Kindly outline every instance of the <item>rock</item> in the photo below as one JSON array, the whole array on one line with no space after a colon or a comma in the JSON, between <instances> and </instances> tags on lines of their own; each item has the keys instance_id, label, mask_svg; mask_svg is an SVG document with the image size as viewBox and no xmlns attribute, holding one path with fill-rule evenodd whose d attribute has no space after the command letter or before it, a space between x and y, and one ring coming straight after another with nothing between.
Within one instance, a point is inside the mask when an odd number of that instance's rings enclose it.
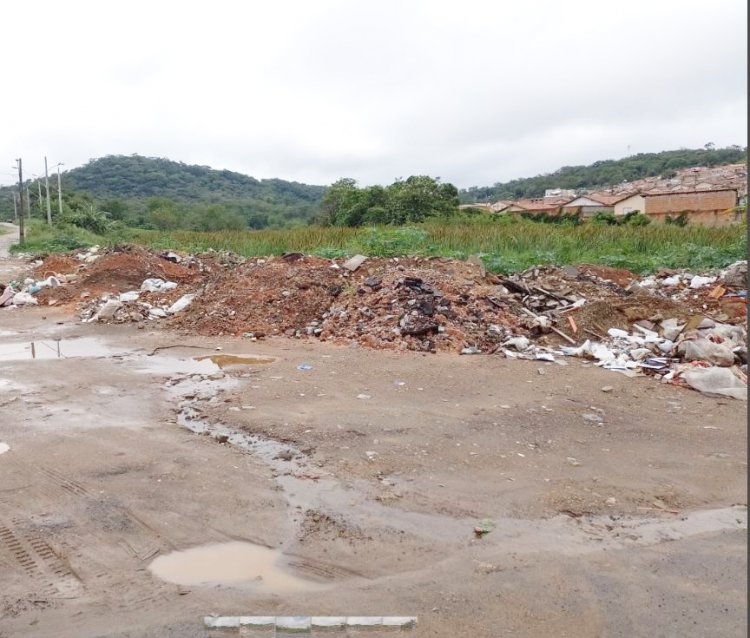
<instances>
[{"instance_id":1,"label":"rock","mask_svg":"<svg viewBox=\"0 0 750 638\"><path fill-rule=\"evenodd\" d=\"M581 416L585 421L599 425L604 423L604 418L600 414L592 413L585 413Z\"/></svg>"},{"instance_id":2,"label":"rock","mask_svg":"<svg viewBox=\"0 0 750 638\"><path fill-rule=\"evenodd\" d=\"M725 284L733 288L743 289L747 290L748 272L748 266L747 261L738 261L731 265L723 272L721 277Z\"/></svg>"},{"instance_id":3,"label":"rock","mask_svg":"<svg viewBox=\"0 0 750 638\"><path fill-rule=\"evenodd\" d=\"M460 353L460 354L465 355L472 355L481 354L481 350L474 346L470 346L472 347L467 347L462 349Z\"/></svg>"},{"instance_id":4,"label":"rock","mask_svg":"<svg viewBox=\"0 0 750 638\"><path fill-rule=\"evenodd\" d=\"M601 391L607 393L612 392L614 388L613 387L613 386L606 385L601 388Z\"/></svg>"}]
</instances>

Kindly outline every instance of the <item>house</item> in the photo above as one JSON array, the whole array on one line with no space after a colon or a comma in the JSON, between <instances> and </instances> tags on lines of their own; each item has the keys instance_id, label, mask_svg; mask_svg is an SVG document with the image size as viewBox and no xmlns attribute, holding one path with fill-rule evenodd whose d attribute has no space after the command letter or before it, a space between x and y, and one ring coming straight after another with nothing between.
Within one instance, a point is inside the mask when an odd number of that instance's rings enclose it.
<instances>
[{"instance_id":1,"label":"house","mask_svg":"<svg viewBox=\"0 0 750 638\"><path fill-rule=\"evenodd\" d=\"M557 188L553 189L546 189L544 196L546 198L564 198L571 199L575 197L577 193L572 189L568 189Z\"/></svg>"},{"instance_id":2,"label":"house","mask_svg":"<svg viewBox=\"0 0 750 638\"><path fill-rule=\"evenodd\" d=\"M654 221L658 223L664 223L668 217L675 218L683 214L687 215L688 223L707 226L727 226L741 220L741 214L734 211L738 203L738 194L736 189L707 190L696 191L664 192L653 191L642 194L644 205L643 212Z\"/></svg>"},{"instance_id":3,"label":"house","mask_svg":"<svg viewBox=\"0 0 750 638\"><path fill-rule=\"evenodd\" d=\"M535 198L531 199L522 199L514 202L504 211L520 214L526 213L539 214L556 215L560 213L561 204L561 200L556 198Z\"/></svg>"},{"instance_id":4,"label":"house","mask_svg":"<svg viewBox=\"0 0 750 638\"><path fill-rule=\"evenodd\" d=\"M508 207L514 203L508 200L499 200L491 205L492 212L498 214L496 213L501 213L505 212Z\"/></svg>"},{"instance_id":5,"label":"house","mask_svg":"<svg viewBox=\"0 0 750 638\"><path fill-rule=\"evenodd\" d=\"M610 201L616 198L609 196L593 195L582 195L570 200L562 206L562 214L579 214L583 220L593 217L599 213L613 213L614 209Z\"/></svg>"},{"instance_id":6,"label":"house","mask_svg":"<svg viewBox=\"0 0 750 638\"><path fill-rule=\"evenodd\" d=\"M616 199L616 200L613 204L613 210L615 217L622 217L630 213L636 212L645 213L645 202L643 194L639 193L632 193Z\"/></svg>"}]
</instances>

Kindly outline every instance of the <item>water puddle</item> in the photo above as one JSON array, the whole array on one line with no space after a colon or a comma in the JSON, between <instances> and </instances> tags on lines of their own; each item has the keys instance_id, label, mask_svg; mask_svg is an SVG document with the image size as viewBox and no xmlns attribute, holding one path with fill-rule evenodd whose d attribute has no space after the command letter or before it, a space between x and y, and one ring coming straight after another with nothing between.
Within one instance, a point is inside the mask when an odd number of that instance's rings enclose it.
<instances>
[{"instance_id":1,"label":"water puddle","mask_svg":"<svg viewBox=\"0 0 750 638\"><path fill-rule=\"evenodd\" d=\"M206 545L164 555L157 558L149 565L149 569L156 577L168 582L181 585L219 585L252 584L270 593L289 593L323 589L324 585L298 577L291 573L285 565L283 555L277 550L246 542L235 541L226 543Z\"/></svg>"},{"instance_id":2,"label":"water puddle","mask_svg":"<svg viewBox=\"0 0 750 638\"><path fill-rule=\"evenodd\" d=\"M264 365L272 363L276 361L274 357L256 356L233 355L227 354L213 355L195 358L196 361L200 361L209 360L222 369L233 366Z\"/></svg>"},{"instance_id":3,"label":"water puddle","mask_svg":"<svg viewBox=\"0 0 750 638\"><path fill-rule=\"evenodd\" d=\"M149 373L167 375L211 375L225 368L234 367L266 365L277 361L277 358L259 355L235 355L222 353L195 357L163 356L149 356L140 358L138 362L138 368L142 371Z\"/></svg>"},{"instance_id":4,"label":"water puddle","mask_svg":"<svg viewBox=\"0 0 750 638\"><path fill-rule=\"evenodd\" d=\"M113 350L104 345L97 338L74 338L68 339L44 340L25 342L14 342L0 344L0 362L7 361L42 360L76 358L85 358L108 357L114 354Z\"/></svg>"}]
</instances>

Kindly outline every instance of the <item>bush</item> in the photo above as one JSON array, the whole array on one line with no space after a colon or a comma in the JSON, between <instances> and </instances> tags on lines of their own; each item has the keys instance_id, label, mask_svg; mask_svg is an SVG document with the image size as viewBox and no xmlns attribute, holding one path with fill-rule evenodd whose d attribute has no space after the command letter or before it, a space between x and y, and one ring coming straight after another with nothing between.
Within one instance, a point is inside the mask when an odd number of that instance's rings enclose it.
<instances>
[{"instance_id":1,"label":"bush","mask_svg":"<svg viewBox=\"0 0 750 638\"><path fill-rule=\"evenodd\" d=\"M67 224L79 227L99 235L103 235L108 231L110 224L107 214L96 209L92 203L81 208L65 211L58 221Z\"/></svg>"},{"instance_id":2,"label":"bush","mask_svg":"<svg viewBox=\"0 0 750 638\"><path fill-rule=\"evenodd\" d=\"M597 224L614 226L619 224L617 219L613 213L598 212L592 219L592 222Z\"/></svg>"},{"instance_id":3,"label":"bush","mask_svg":"<svg viewBox=\"0 0 750 638\"><path fill-rule=\"evenodd\" d=\"M666 216L665 220L665 224L669 225L673 225L681 227L684 227L688 225L688 216L686 212L684 212L675 217Z\"/></svg>"},{"instance_id":4,"label":"bush","mask_svg":"<svg viewBox=\"0 0 750 638\"><path fill-rule=\"evenodd\" d=\"M642 214L638 211L633 211L626 214L620 223L624 225L637 226L645 226L651 224L651 220L647 215Z\"/></svg>"}]
</instances>

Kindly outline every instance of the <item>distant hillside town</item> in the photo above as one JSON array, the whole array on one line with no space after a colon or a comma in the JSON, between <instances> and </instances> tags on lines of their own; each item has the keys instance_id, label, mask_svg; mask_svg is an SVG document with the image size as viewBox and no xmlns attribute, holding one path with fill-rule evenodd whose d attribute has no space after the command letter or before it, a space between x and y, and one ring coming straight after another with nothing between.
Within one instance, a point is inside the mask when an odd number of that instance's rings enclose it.
<instances>
[{"instance_id":1,"label":"distant hillside town","mask_svg":"<svg viewBox=\"0 0 750 638\"><path fill-rule=\"evenodd\" d=\"M612 214L617 219L636 212L646 215L654 222L662 223L680 216L686 217L689 223L711 226L731 225L741 220L747 204L747 166L743 163L712 167L694 167L676 170L668 176L648 177L594 190L582 189L546 189L544 197L461 205L462 209L480 209L493 214L540 215L554 216L579 215L581 219L590 219L601 214Z\"/></svg>"}]
</instances>

